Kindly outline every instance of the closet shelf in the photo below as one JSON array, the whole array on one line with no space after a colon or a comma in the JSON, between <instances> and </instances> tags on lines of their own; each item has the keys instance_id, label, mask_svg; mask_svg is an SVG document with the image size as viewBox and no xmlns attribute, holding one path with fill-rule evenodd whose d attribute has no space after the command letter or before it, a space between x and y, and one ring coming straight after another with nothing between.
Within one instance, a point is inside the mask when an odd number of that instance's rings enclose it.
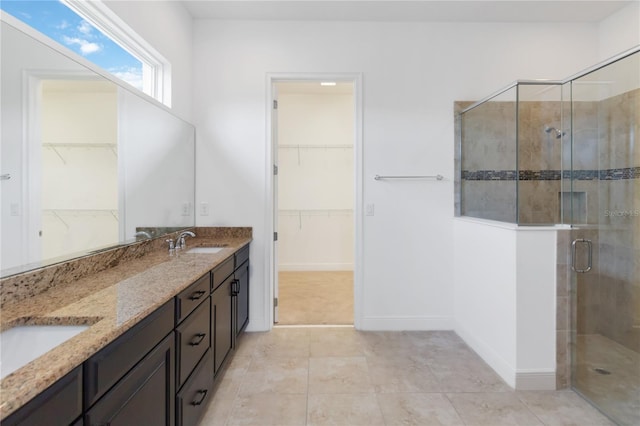
<instances>
[{"instance_id":1,"label":"closet shelf","mask_svg":"<svg viewBox=\"0 0 640 426\"><path fill-rule=\"evenodd\" d=\"M68 164L58 149L60 148L69 149L83 148L94 149L110 149L117 158L117 144L109 143L43 143L41 147L48 149L52 149L61 160L64 164Z\"/></svg>"},{"instance_id":2,"label":"closet shelf","mask_svg":"<svg viewBox=\"0 0 640 426\"><path fill-rule=\"evenodd\" d=\"M118 219L118 210L108 209L44 209L41 211L45 214L53 216L61 222L69 229L69 225L64 218L77 217L89 217L108 216L113 218L117 223Z\"/></svg>"}]
</instances>

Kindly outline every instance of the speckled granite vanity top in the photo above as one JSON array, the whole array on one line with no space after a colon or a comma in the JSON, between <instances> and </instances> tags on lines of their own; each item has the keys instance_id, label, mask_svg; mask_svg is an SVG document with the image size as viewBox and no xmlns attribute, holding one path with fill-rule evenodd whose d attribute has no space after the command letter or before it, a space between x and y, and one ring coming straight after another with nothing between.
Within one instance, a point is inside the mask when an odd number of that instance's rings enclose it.
<instances>
[{"instance_id":1,"label":"speckled granite vanity top","mask_svg":"<svg viewBox=\"0 0 640 426\"><path fill-rule=\"evenodd\" d=\"M64 275L64 271L53 272L54 278L47 277L51 282L44 291L15 300L4 298L0 314L0 326L2 330L25 324L43 325L54 324L89 324L89 328L4 378L0 383L0 420L16 410L126 331L210 270L251 242L251 230L247 228L196 228L197 238L187 240L188 248L199 246L219 246L224 248L216 254L193 254L183 250L170 255L163 240L150 242L144 253L128 258L120 253L118 261L107 253L101 256L100 261L109 263L104 269L67 282L55 283L55 274ZM10 277L0 281L3 291L11 293L13 288L28 284ZM83 258L85 262L97 262L92 258ZM43 280L41 274L30 281Z\"/></svg>"}]
</instances>

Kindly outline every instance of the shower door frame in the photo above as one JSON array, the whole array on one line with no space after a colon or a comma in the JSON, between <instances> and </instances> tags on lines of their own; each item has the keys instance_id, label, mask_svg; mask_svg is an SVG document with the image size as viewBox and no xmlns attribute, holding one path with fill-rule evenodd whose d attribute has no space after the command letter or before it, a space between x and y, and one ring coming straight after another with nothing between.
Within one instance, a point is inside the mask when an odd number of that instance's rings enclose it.
<instances>
[{"instance_id":1,"label":"shower door frame","mask_svg":"<svg viewBox=\"0 0 640 426\"><path fill-rule=\"evenodd\" d=\"M576 133L583 129L576 129L575 103L576 101L574 85L577 80L635 54L640 54L640 45L604 62L598 64L567 79L570 89L570 105L569 124L571 139L571 224L569 252L570 265L571 301L571 388L587 400L605 415L617 422L624 422L619 411L603 403L602 398L596 400L597 392L591 392L591 388L579 382L578 369L581 368L581 374L588 374L592 369L595 374L608 374L607 360L593 365L591 359L584 359L582 364L578 365L578 347L579 331L584 334L583 339L590 335L603 337L626 349L634 350L608 336L595 324L583 324L593 313L593 308L579 306L580 288L587 288L595 292L612 283L599 273L605 261L600 252L602 232L607 230L603 211L606 202L611 201L609 195L611 181L605 179L606 188L601 182L602 169L611 168L611 164L605 165L600 162L600 154L604 143L611 143L610 136L603 140L599 130L599 122L596 126L597 136L596 150L597 160L597 176L593 181L597 182L597 188L591 191L591 197L597 196L597 201L589 200L589 191L585 191L586 216L580 219L586 223L577 223L580 217L575 210L573 194L577 191L576 185L579 175L576 171L575 154L584 142L576 138ZM600 306L602 294L589 296L595 298ZM625 166L634 167L631 158ZM619 304L616 299L616 309ZM637 280L638 276L631 278Z\"/></svg>"}]
</instances>

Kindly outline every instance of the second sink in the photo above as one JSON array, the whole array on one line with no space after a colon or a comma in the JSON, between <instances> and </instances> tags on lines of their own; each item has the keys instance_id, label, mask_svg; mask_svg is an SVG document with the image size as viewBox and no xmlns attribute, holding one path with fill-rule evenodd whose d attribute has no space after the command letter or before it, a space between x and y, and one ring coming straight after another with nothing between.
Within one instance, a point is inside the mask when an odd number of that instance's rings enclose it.
<instances>
[{"instance_id":1,"label":"second sink","mask_svg":"<svg viewBox=\"0 0 640 426\"><path fill-rule=\"evenodd\" d=\"M187 253L204 254L212 254L217 253L225 248L223 247L196 247L189 249L186 251Z\"/></svg>"}]
</instances>

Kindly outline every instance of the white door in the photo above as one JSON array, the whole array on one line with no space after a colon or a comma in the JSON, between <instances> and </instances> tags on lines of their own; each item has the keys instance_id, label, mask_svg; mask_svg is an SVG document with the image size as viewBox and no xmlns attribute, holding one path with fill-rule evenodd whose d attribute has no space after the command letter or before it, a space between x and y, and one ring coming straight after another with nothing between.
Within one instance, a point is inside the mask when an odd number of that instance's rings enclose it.
<instances>
[{"instance_id":1,"label":"white door","mask_svg":"<svg viewBox=\"0 0 640 426\"><path fill-rule=\"evenodd\" d=\"M274 233L273 244L273 277L274 289L273 318L274 324L278 322L279 279L278 260L278 243L276 238L278 229L278 140L277 87L275 81L272 85L272 97L273 101L271 119L273 171L273 227Z\"/></svg>"}]
</instances>

